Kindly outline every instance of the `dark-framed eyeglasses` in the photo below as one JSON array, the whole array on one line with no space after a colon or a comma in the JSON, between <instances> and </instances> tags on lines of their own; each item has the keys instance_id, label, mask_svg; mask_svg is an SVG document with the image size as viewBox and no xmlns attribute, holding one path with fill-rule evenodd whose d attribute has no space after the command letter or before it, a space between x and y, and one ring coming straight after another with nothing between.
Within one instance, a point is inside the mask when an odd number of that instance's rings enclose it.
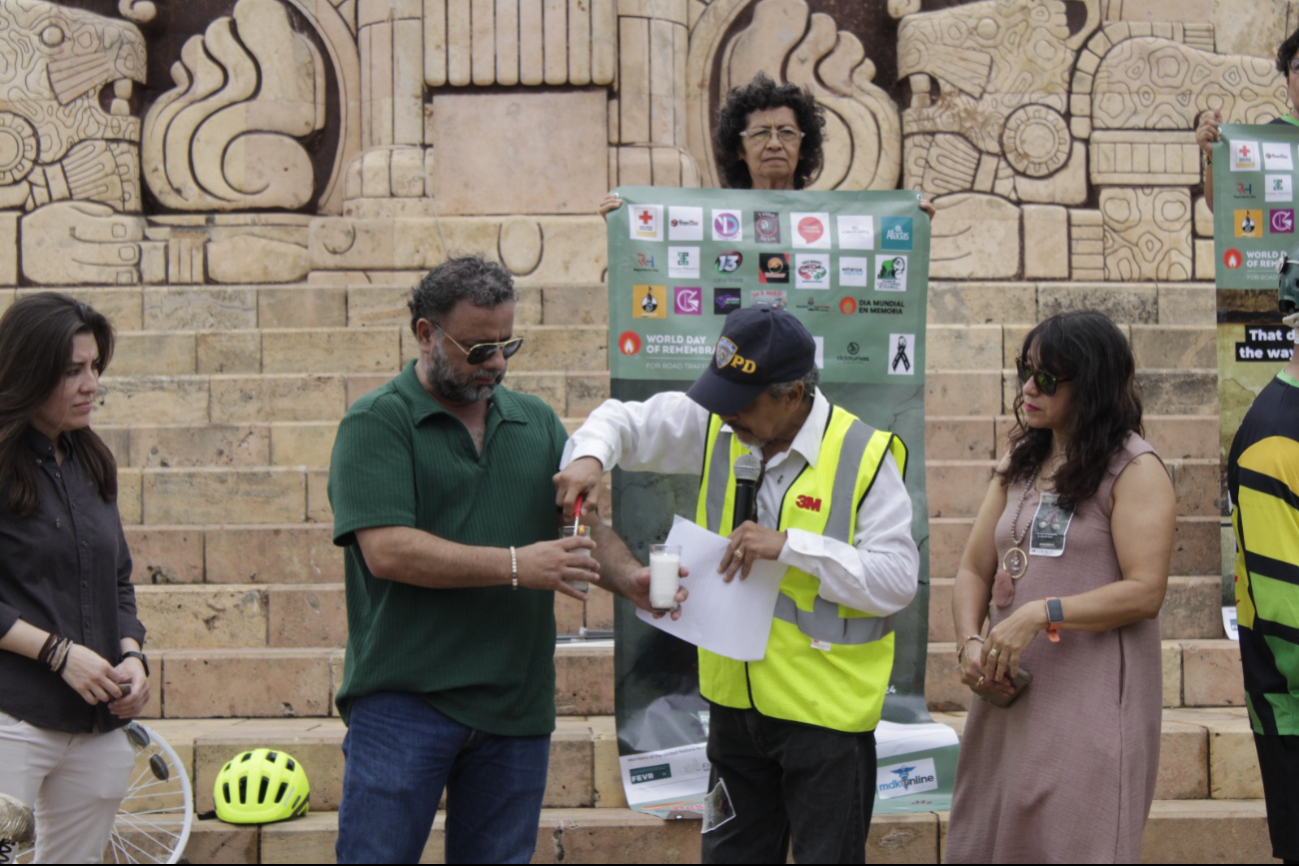
<instances>
[{"instance_id":1,"label":"dark-framed eyeglasses","mask_svg":"<svg viewBox=\"0 0 1299 866\"><path fill-rule=\"evenodd\" d=\"M1054 396L1059 383L1072 381L1072 378L1064 378L1043 370L1029 367L1023 358L1016 359L1017 372L1021 385L1026 383L1031 378L1035 381L1036 385L1041 392L1048 396Z\"/></svg>"},{"instance_id":2,"label":"dark-framed eyeglasses","mask_svg":"<svg viewBox=\"0 0 1299 866\"><path fill-rule=\"evenodd\" d=\"M780 127L763 127L742 131L739 135L748 141L761 145L766 144L774 134L781 143L787 145L800 141L806 134L794 127L786 126Z\"/></svg>"},{"instance_id":3,"label":"dark-framed eyeglasses","mask_svg":"<svg viewBox=\"0 0 1299 866\"><path fill-rule=\"evenodd\" d=\"M499 350L505 359L509 359L519 350L523 341L523 337L517 337L507 341L476 344L466 349L439 325L433 323L433 326L451 341L458 348L465 353L467 364L478 366L490 360Z\"/></svg>"}]
</instances>

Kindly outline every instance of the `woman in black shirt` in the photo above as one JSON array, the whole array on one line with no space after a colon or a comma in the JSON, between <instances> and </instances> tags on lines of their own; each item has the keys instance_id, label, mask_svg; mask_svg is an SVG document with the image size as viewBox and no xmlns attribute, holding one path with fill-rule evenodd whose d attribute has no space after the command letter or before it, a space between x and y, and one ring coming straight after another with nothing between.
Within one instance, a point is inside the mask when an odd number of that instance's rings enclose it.
<instances>
[{"instance_id":1,"label":"woman in black shirt","mask_svg":"<svg viewBox=\"0 0 1299 866\"><path fill-rule=\"evenodd\" d=\"M132 566L116 504L117 480L113 454L89 426L99 378L112 355L114 336L108 320L86 305L62 294L44 293L18 299L0 319L0 684L0 791L35 807L37 816L37 862L99 862L127 783L134 755L121 728L144 709L149 697L146 660L140 649L146 632L138 619L130 577Z\"/></svg>"}]
</instances>

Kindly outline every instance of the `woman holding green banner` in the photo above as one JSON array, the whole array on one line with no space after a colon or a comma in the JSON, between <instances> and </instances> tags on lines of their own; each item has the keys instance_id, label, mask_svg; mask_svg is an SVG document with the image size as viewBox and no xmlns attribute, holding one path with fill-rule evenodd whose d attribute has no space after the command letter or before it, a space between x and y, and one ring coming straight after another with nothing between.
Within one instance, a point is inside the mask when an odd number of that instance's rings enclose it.
<instances>
[{"instance_id":1,"label":"woman holding green banner","mask_svg":"<svg viewBox=\"0 0 1299 866\"><path fill-rule=\"evenodd\" d=\"M1290 124L1299 126L1299 117L1294 116L1299 102L1299 61L1295 58L1299 50L1299 29L1295 30L1278 48L1276 60L1277 71L1286 77L1288 95L1292 113L1273 119L1272 124ZM1203 112L1196 130L1196 141L1203 154L1205 163L1204 180L1205 202L1213 210L1214 194L1212 163L1213 147L1220 139L1219 127L1222 122L1221 110L1214 109Z\"/></svg>"},{"instance_id":2,"label":"woman holding green banner","mask_svg":"<svg viewBox=\"0 0 1299 866\"><path fill-rule=\"evenodd\" d=\"M764 73L760 73L745 86L734 88L728 93L713 134L714 155L728 189L802 190L814 179L823 164L824 109L807 89L791 84L778 85ZM611 192L598 205L597 209L602 217L623 204L617 192ZM923 198L919 206L933 219L935 208Z\"/></svg>"},{"instance_id":3,"label":"woman holding green banner","mask_svg":"<svg viewBox=\"0 0 1299 866\"><path fill-rule=\"evenodd\" d=\"M1053 316L1028 333L1017 362L1021 386L1009 449L990 484L955 579L953 610L962 680L983 700L973 702L962 739L947 847L947 862L1138 862L1145 823L1153 797L1160 750L1162 675L1159 613L1166 590L1176 516L1175 494L1164 465L1140 434L1142 412L1131 349L1119 329L1101 313L1082 311Z\"/></svg>"}]
</instances>

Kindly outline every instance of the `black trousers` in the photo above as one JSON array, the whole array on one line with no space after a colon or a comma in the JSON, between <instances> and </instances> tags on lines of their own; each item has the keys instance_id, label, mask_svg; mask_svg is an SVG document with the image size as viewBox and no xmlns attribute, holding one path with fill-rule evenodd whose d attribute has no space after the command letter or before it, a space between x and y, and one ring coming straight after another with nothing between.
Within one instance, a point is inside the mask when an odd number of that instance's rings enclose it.
<instances>
[{"instance_id":1,"label":"black trousers","mask_svg":"<svg viewBox=\"0 0 1299 866\"><path fill-rule=\"evenodd\" d=\"M1256 733L1254 737L1261 771L1273 856L1287 862L1299 862L1299 736L1279 736L1261 735Z\"/></svg>"},{"instance_id":2,"label":"black trousers","mask_svg":"<svg viewBox=\"0 0 1299 866\"><path fill-rule=\"evenodd\" d=\"M865 846L874 800L876 760L874 732L854 734L770 718L752 710L737 710L712 704L707 752L711 767L710 789L723 780L736 817L702 836L702 862L706 864L737 863L785 863L792 838L794 862L864 864Z\"/></svg>"}]
</instances>

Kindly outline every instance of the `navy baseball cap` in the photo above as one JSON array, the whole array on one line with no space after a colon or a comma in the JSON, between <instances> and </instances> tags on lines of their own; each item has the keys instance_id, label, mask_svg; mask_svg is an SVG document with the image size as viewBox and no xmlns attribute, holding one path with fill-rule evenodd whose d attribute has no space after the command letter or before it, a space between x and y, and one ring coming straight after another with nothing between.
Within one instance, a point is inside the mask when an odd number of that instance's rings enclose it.
<instances>
[{"instance_id":1,"label":"navy baseball cap","mask_svg":"<svg viewBox=\"0 0 1299 866\"><path fill-rule=\"evenodd\" d=\"M726 317L721 335L709 365L687 392L688 396L711 413L724 416L734 414L752 402L770 385L798 380L812 370L815 364L815 342L811 334L793 314L769 305L756 305L734 311Z\"/></svg>"}]
</instances>

